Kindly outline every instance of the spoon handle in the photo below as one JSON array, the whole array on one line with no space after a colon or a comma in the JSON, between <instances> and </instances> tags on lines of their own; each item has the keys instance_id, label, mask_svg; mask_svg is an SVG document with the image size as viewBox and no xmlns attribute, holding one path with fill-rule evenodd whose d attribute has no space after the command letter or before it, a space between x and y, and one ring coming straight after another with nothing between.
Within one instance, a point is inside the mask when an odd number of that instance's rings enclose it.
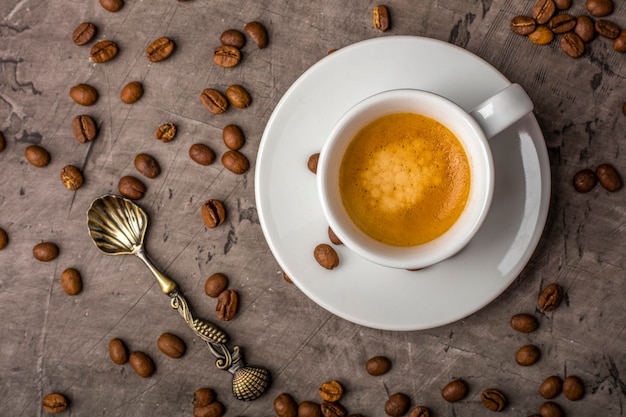
<instances>
[{"instance_id":1,"label":"spoon handle","mask_svg":"<svg viewBox=\"0 0 626 417\"><path fill-rule=\"evenodd\" d=\"M176 290L177 286L175 282L167 277L161 272L157 268L148 257L142 246L134 254L140 259L141 259L151 272L156 279L160 286L163 293L168 295Z\"/></svg>"}]
</instances>

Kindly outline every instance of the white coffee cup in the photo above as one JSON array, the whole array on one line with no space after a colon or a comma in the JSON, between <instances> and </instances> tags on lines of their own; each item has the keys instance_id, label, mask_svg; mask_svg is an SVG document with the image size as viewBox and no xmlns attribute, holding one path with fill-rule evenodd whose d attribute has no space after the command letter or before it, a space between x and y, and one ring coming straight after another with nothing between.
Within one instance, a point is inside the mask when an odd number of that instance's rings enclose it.
<instances>
[{"instance_id":1,"label":"white coffee cup","mask_svg":"<svg viewBox=\"0 0 626 417\"><path fill-rule=\"evenodd\" d=\"M489 211L494 189L494 165L488 140L533 110L533 104L520 85L511 84L469 112L448 99L434 93L415 89L401 89L382 92L366 98L351 108L338 120L324 144L320 154L317 170L318 191L324 215L333 231L347 247L365 259L387 267L406 269L420 269L440 262L454 255L467 245L480 228ZM469 163L471 184L468 199L464 210L450 229L432 241L413 246L394 246L374 239L357 227L348 214L343 204L339 183L339 171L344 154L355 135L369 123L383 116L396 113L415 113L434 119L452 131L462 144Z\"/></svg>"}]
</instances>

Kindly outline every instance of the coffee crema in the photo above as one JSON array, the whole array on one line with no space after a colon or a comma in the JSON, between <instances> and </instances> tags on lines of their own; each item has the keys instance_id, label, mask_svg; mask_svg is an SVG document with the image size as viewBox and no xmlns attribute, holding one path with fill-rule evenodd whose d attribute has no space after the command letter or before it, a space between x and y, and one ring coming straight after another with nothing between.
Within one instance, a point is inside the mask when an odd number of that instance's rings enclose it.
<instances>
[{"instance_id":1,"label":"coffee crema","mask_svg":"<svg viewBox=\"0 0 626 417\"><path fill-rule=\"evenodd\" d=\"M463 146L455 135L446 127L432 118L412 113L395 113L378 118L361 129L350 143L342 159L339 174L339 187L343 204L349 216L362 231L374 239L393 246L415 246L434 240L450 229L463 212L468 199L471 183L469 162Z\"/></svg>"}]
</instances>

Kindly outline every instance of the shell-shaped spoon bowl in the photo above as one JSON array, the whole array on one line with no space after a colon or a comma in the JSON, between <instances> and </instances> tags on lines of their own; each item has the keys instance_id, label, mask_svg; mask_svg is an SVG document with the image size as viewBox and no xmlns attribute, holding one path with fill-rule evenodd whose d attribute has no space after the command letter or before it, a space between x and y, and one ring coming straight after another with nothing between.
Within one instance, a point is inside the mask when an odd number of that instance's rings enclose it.
<instances>
[{"instance_id":1,"label":"shell-shaped spoon bowl","mask_svg":"<svg viewBox=\"0 0 626 417\"><path fill-rule=\"evenodd\" d=\"M105 195L93 201L87 212L89 233L97 248L103 253L109 255L121 255L134 254L141 248L146 230L148 221L146 213L138 206L131 201L119 196L111 195Z\"/></svg>"}]
</instances>

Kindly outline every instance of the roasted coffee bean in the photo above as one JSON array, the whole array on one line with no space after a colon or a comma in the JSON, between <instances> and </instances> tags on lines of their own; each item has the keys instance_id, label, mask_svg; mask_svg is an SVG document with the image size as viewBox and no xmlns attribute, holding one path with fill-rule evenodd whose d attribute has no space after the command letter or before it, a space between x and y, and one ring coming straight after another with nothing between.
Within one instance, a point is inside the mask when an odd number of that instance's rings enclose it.
<instances>
[{"instance_id":1,"label":"roasted coffee bean","mask_svg":"<svg viewBox=\"0 0 626 417\"><path fill-rule=\"evenodd\" d=\"M554 0L555 2L556 8L559 10L566 10L570 8L572 4L572 0Z\"/></svg>"},{"instance_id":2,"label":"roasted coffee bean","mask_svg":"<svg viewBox=\"0 0 626 417\"><path fill-rule=\"evenodd\" d=\"M383 5L378 5L373 7L373 26L377 29L383 32L387 31L390 26L390 21L389 12L387 7Z\"/></svg>"},{"instance_id":3,"label":"roasted coffee bean","mask_svg":"<svg viewBox=\"0 0 626 417\"><path fill-rule=\"evenodd\" d=\"M538 26L535 31L528 35L529 40L534 44L539 45L544 45L548 44L552 41L554 37L554 33L549 29L545 26Z\"/></svg>"},{"instance_id":4,"label":"roasted coffee bean","mask_svg":"<svg viewBox=\"0 0 626 417\"><path fill-rule=\"evenodd\" d=\"M96 103L98 99L98 94L97 90L93 87L87 84L80 84L73 86L70 90L70 97L78 104L85 106L90 106Z\"/></svg>"},{"instance_id":5,"label":"roasted coffee bean","mask_svg":"<svg viewBox=\"0 0 626 417\"><path fill-rule=\"evenodd\" d=\"M595 30L595 25L593 20L589 16L583 15L577 17L576 25L574 28L574 33L580 37L583 42L588 42L592 40L596 35Z\"/></svg>"},{"instance_id":6,"label":"roasted coffee bean","mask_svg":"<svg viewBox=\"0 0 626 417\"><path fill-rule=\"evenodd\" d=\"M552 283L545 287L539 296L537 304L540 310L547 312L550 312L556 310L562 301L563 297L563 290L558 284Z\"/></svg>"},{"instance_id":7,"label":"roasted coffee bean","mask_svg":"<svg viewBox=\"0 0 626 417\"><path fill-rule=\"evenodd\" d=\"M598 166L595 173L599 183L602 187L611 192L614 192L622 188L622 181L621 177L615 168L611 165L606 163Z\"/></svg>"},{"instance_id":8,"label":"roasted coffee bean","mask_svg":"<svg viewBox=\"0 0 626 417\"><path fill-rule=\"evenodd\" d=\"M215 160L215 154L213 150L206 145L200 143L196 143L191 146L189 150L189 155L192 160L197 163L201 165L206 166L211 165Z\"/></svg>"},{"instance_id":9,"label":"roasted coffee bean","mask_svg":"<svg viewBox=\"0 0 626 417\"><path fill-rule=\"evenodd\" d=\"M274 399L273 404L275 413L279 417L296 417L297 413L298 407L297 403L291 395L287 393L281 393Z\"/></svg>"},{"instance_id":10,"label":"roasted coffee bean","mask_svg":"<svg viewBox=\"0 0 626 417\"><path fill-rule=\"evenodd\" d=\"M145 153L139 153L134 159L134 165L137 171L142 175L146 177L151 179L156 178L160 174L161 170L160 166L156 159L150 155Z\"/></svg>"},{"instance_id":11,"label":"roasted coffee bean","mask_svg":"<svg viewBox=\"0 0 626 417\"><path fill-rule=\"evenodd\" d=\"M201 406L194 406L193 413L195 417L221 417L224 415L225 411L224 405L218 401L214 401L206 406L199 407Z\"/></svg>"},{"instance_id":12,"label":"roasted coffee bean","mask_svg":"<svg viewBox=\"0 0 626 417\"><path fill-rule=\"evenodd\" d=\"M528 16L515 16L511 21L510 26L513 33L520 35L528 35L534 32L537 26L535 21L532 17Z\"/></svg>"},{"instance_id":13,"label":"roasted coffee bean","mask_svg":"<svg viewBox=\"0 0 626 417\"><path fill-rule=\"evenodd\" d=\"M201 212L203 220L206 226L210 228L214 228L220 225L225 221L226 217L226 213L225 208L222 202L218 200L213 199L209 199L202 204Z\"/></svg>"},{"instance_id":14,"label":"roasted coffee bean","mask_svg":"<svg viewBox=\"0 0 626 417\"><path fill-rule=\"evenodd\" d=\"M228 286L228 278L224 274L220 273L215 273L208 277L205 283L205 293L210 297L215 298L219 296Z\"/></svg>"},{"instance_id":15,"label":"roasted coffee bean","mask_svg":"<svg viewBox=\"0 0 626 417\"><path fill-rule=\"evenodd\" d=\"M551 18L548 23L548 27L556 34L560 34L568 32L574 29L576 22L576 18L570 15L566 14L560 14Z\"/></svg>"},{"instance_id":16,"label":"roasted coffee bean","mask_svg":"<svg viewBox=\"0 0 626 417\"><path fill-rule=\"evenodd\" d=\"M565 415L563 410L558 404L551 401L548 401L543 403L540 407L539 412L541 417L564 417Z\"/></svg>"},{"instance_id":17,"label":"roasted coffee bean","mask_svg":"<svg viewBox=\"0 0 626 417\"><path fill-rule=\"evenodd\" d=\"M347 415L347 411L343 405L338 402L328 402L324 401L320 406L322 413L323 417L344 417Z\"/></svg>"},{"instance_id":18,"label":"roasted coffee bean","mask_svg":"<svg viewBox=\"0 0 626 417\"><path fill-rule=\"evenodd\" d=\"M244 27L244 30L248 35L260 49L266 48L269 42L267 31L263 24L257 21L247 23Z\"/></svg>"},{"instance_id":19,"label":"roasted coffee bean","mask_svg":"<svg viewBox=\"0 0 626 417\"><path fill-rule=\"evenodd\" d=\"M213 58L213 62L217 65L224 68L231 68L237 66L241 60L241 53L237 47L226 45L222 45L214 49Z\"/></svg>"},{"instance_id":20,"label":"roasted coffee bean","mask_svg":"<svg viewBox=\"0 0 626 417\"><path fill-rule=\"evenodd\" d=\"M5 148L6 145L4 136L1 131L0 134L0 152L2 152Z\"/></svg>"},{"instance_id":21,"label":"roasted coffee bean","mask_svg":"<svg viewBox=\"0 0 626 417\"><path fill-rule=\"evenodd\" d=\"M74 118L72 122L72 129L75 137L78 142L83 143L90 142L96 138L98 133L96 124L92 117L88 115L79 115Z\"/></svg>"},{"instance_id":22,"label":"roasted coffee bean","mask_svg":"<svg viewBox=\"0 0 626 417\"><path fill-rule=\"evenodd\" d=\"M317 168L319 160L320 154L321 153L315 153L309 156L307 163L307 166L310 171L315 174L317 173Z\"/></svg>"},{"instance_id":23,"label":"roasted coffee bean","mask_svg":"<svg viewBox=\"0 0 626 417\"><path fill-rule=\"evenodd\" d=\"M110 12L116 12L120 10L124 5L124 1L122 0L100 0L100 3L103 8Z\"/></svg>"},{"instance_id":24,"label":"roasted coffee bean","mask_svg":"<svg viewBox=\"0 0 626 417\"><path fill-rule=\"evenodd\" d=\"M318 389L318 394L323 401L330 402L335 402L340 400L344 392L343 387L337 380L333 380L326 382L322 383Z\"/></svg>"},{"instance_id":25,"label":"roasted coffee bean","mask_svg":"<svg viewBox=\"0 0 626 417\"><path fill-rule=\"evenodd\" d=\"M58 256L59 252L59 248L55 243L51 242L43 242L38 244L33 247L33 255L36 260L43 262L48 262L54 260Z\"/></svg>"},{"instance_id":26,"label":"roasted coffee bean","mask_svg":"<svg viewBox=\"0 0 626 417\"><path fill-rule=\"evenodd\" d=\"M241 32L235 29L230 29L225 31L221 34L220 39L222 45L235 47L235 48L239 49L243 48L246 42L245 35Z\"/></svg>"},{"instance_id":27,"label":"roasted coffee bean","mask_svg":"<svg viewBox=\"0 0 626 417\"><path fill-rule=\"evenodd\" d=\"M339 265L339 257L337 253L330 245L326 244L320 244L315 247L314 252L314 256L316 260L320 265L326 269L332 270Z\"/></svg>"},{"instance_id":28,"label":"roasted coffee bean","mask_svg":"<svg viewBox=\"0 0 626 417\"><path fill-rule=\"evenodd\" d=\"M243 109L249 106L251 102L251 96L245 88L240 85L232 85L227 88L226 92L226 96L230 103L230 104L239 109Z\"/></svg>"},{"instance_id":29,"label":"roasted coffee bean","mask_svg":"<svg viewBox=\"0 0 626 417\"><path fill-rule=\"evenodd\" d=\"M67 268L62 272L61 277L61 285L66 294L71 295L75 295L79 294L82 290L82 279L81 275L77 269L73 268Z\"/></svg>"},{"instance_id":30,"label":"roasted coffee bean","mask_svg":"<svg viewBox=\"0 0 626 417\"><path fill-rule=\"evenodd\" d=\"M194 393L192 403L194 406L203 407L212 403L215 399L216 395L215 391L211 388L198 388Z\"/></svg>"},{"instance_id":31,"label":"roasted coffee bean","mask_svg":"<svg viewBox=\"0 0 626 417\"><path fill-rule=\"evenodd\" d=\"M626 30L621 30L620 35L616 38L614 39L613 44L614 49L618 52L626 52Z\"/></svg>"},{"instance_id":32,"label":"roasted coffee bean","mask_svg":"<svg viewBox=\"0 0 626 417\"><path fill-rule=\"evenodd\" d=\"M166 143L174 139L177 132L177 128L175 124L171 122L169 122L159 126L156 131L155 134L156 139Z\"/></svg>"},{"instance_id":33,"label":"roasted coffee bean","mask_svg":"<svg viewBox=\"0 0 626 417\"><path fill-rule=\"evenodd\" d=\"M592 16L597 17L602 17L610 15L613 11L614 5L612 0L586 0L586 9Z\"/></svg>"},{"instance_id":34,"label":"roasted coffee bean","mask_svg":"<svg viewBox=\"0 0 626 417\"><path fill-rule=\"evenodd\" d=\"M615 23L609 20L604 19L600 19L595 22L594 28L596 32L601 36L611 39L616 39L620 34L621 30L619 26Z\"/></svg>"},{"instance_id":35,"label":"roasted coffee bean","mask_svg":"<svg viewBox=\"0 0 626 417\"><path fill-rule=\"evenodd\" d=\"M529 314L521 313L512 316L510 322L510 326L515 330L522 333L530 333L536 330L539 324L536 318Z\"/></svg>"},{"instance_id":36,"label":"roasted coffee bean","mask_svg":"<svg viewBox=\"0 0 626 417\"><path fill-rule=\"evenodd\" d=\"M233 124L229 124L223 128L222 137L224 143L228 149L233 150L239 150L244 145L245 141L245 136L242 130L239 126Z\"/></svg>"},{"instance_id":37,"label":"roasted coffee bean","mask_svg":"<svg viewBox=\"0 0 626 417\"><path fill-rule=\"evenodd\" d=\"M137 200L143 198L146 192L147 188L142 181L132 176L124 176L119 180L118 185L118 190L122 196L126 197L133 200Z\"/></svg>"},{"instance_id":38,"label":"roasted coffee bean","mask_svg":"<svg viewBox=\"0 0 626 417\"><path fill-rule=\"evenodd\" d=\"M66 410L68 406L69 402L66 397L62 394L58 393L51 393L46 395L42 398L42 402L43 410L48 413L53 414L60 413Z\"/></svg>"},{"instance_id":39,"label":"roasted coffee bean","mask_svg":"<svg viewBox=\"0 0 626 417\"><path fill-rule=\"evenodd\" d=\"M160 37L152 42L146 49L146 55L149 61L154 62L159 62L164 60L170 56L174 52L175 46L175 42L171 39L167 37Z\"/></svg>"},{"instance_id":40,"label":"roasted coffee bean","mask_svg":"<svg viewBox=\"0 0 626 417\"><path fill-rule=\"evenodd\" d=\"M109 349L109 355L111 359L115 364L122 365L129 361L129 355L128 350L124 342L119 338L114 338L110 340L108 347Z\"/></svg>"},{"instance_id":41,"label":"roasted coffee bean","mask_svg":"<svg viewBox=\"0 0 626 417\"><path fill-rule=\"evenodd\" d=\"M74 30L73 35L73 40L76 45L81 46L86 44L90 42L96 34L97 30L96 26L90 22L83 22Z\"/></svg>"},{"instance_id":42,"label":"roasted coffee bean","mask_svg":"<svg viewBox=\"0 0 626 417\"><path fill-rule=\"evenodd\" d=\"M451 402L456 402L460 401L465 398L469 391L469 387L465 381L461 379L454 379L444 386L441 392L442 396L446 401Z\"/></svg>"},{"instance_id":43,"label":"roasted coffee bean","mask_svg":"<svg viewBox=\"0 0 626 417\"><path fill-rule=\"evenodd\" d=\"M548 399L552 399L560 394L562 390L562 386L563 382L562 382L561 378L555 375L553 375L546 378L542 383L539 388L539 393L543 398Z\"/></svg>"},{"instance_id":44,"label":"roasted coffee bean","mask_svg":"<svg viewBox=\"0 0 626 417\"><path fill-rule=\"evenodd\" d=\"M395 393L390 396L387 400L384 407L385 413L391 417L398 417L403 415L407 413L410 407L410 400L409 396L403 393Z\"/></svg>"},{"instance_id":45,"label":"roasted coffee bean","mask_svg":"<svg viewBox=\"0 0 626 417\"><path fill-rule=\"evenodd\" d=\"M65 187L71 190L76 190L82 186L84 182L83 176L80 170L76 167L72 165L67 165L62 168L60 174L60 178Z\"/></svg>"},{"instance_id":46,"label":"roasted coffee bean","mask_svg":"<svg viewBox=\"0 0 626 417\"><path fill-rule=\"evenodd\" d=\"M228 102L224 96L218 91L214 89L206 89L201 93L200 98L202 103L207 110L214 114L220 114L226 111L228 106Z\"/></svg>"},{"instance_id":47,"label":"roasted coffee bean","mask_svg":"<svg viewBox=\"0 0 626 417\"><path fill-rule=\"evenodd\" d=\"M282 271L282 274L283 278L287 283L292 284L293 284L293 282L291 278L285 273L287 272Z\"/></svg>"},{"instance_id":48,"label":"roasted coffee bean","mask_svg":"<svg viewBox=\"0 0 626 417\"><path fill-rule=\"evenodd\" d=\"M539 348L534 345L530 344L521 347L517 352L515 358L517 363L522 366L530 366L536 363L539 359L541 354Z\"/></svg>"},{"instance_id":49,"label":"roasted coffee bean","mask_svg":"<svg viewBox=\"0 0 626 417\"><path fill-rule=\"evenodd\" d=\"M580 400L584 395L584 385L582 381L579 377L571 375L564 378L562 388L563 393L568 400L575 401Z\"/></svg>"},{"instance_id":50,"label":"roasted coffee bean","mask_svg":"<svg viewBox=\"0 0 626 417\"><path fill-rule=\"evenodd\" d=\"M538 24L542 25L547 23L553 16L556 10L556 6L553 0L537 0L533 8L532 12L532 16Z\"/></svg>"},{"instance_id":51,"label":"roasted coffee bean","mask_svg":"<svg viewBox=\"0 0 626 417\"><path fill-rule=\"evenodd\" d=\"M563 51L569 56L573 58L577 58L583 55L585 48L584 44L580 37L573 32L568 32L563 35L560 40L560 46Z\"/></svg>"},{"instance_id":52,"label":"roasted coffee bean","mask_svg":"<svg viewBox=\"0 0 626 417\"><path fill-rule=\"evenodd\" d=\"M107 62L114 58L118 52L118 47L116 43L110 40L103 40L96 43L91 49L90 54L90 58L92 62L100 64Z\"/></svg>"},{"instance_id":53,"label":"roasted coffee bean","mask_svg":"<svg viewBox=\"0 0 626 417\"><path fill-rule=\"evenodd\" d=\"M382 375L386 373L390 370L392 365L391 361L388 357L384 356L376 356L367 360L365 367L367 373L373 376L378 376Z\"/></svg>"},{"instance_id":54,"label":"roasted coffee bean","mask_svg":"<svg viewBox=\"0 0 626 417\"><path fill-rule=\"evenodd\" d=\"M4 229L0 228L0 250L1 250L5 249L8 244L8 237L7 233Z\"/></svg>"},{"instance_id":55,"label":"roasted coffee bean","mask_svg":"<svg viewBox=\"0 0 626 417\"><path fill-rule=\"evenodd\" d=\"M167 332L160 335L157 340L157 346L160 351L166 355L172 358L180 358L185 354L186 350L186 345L182 339L175 335Z\"/></svg>"},{"instance_id":56,"label":"roasted coffee bean","mask_svg":"<svg viewBox=\"0 0 626 417\"><path fill-rule=\"evenodd\" d=\"M336 245L341 245L342 243L342 242L332 229L329 225L328 230L328 234L330 242Z\"/></svg>"},{"instance_id":57,"label":"roasted coffee bean","mask_svg":"<svg viewBox=\"0 0 626 417\"><path fill-rule=\"evenodd\" d=\"M590 191L595 186L597 182L597 178L595 174L592 170L588 169L583 169L575 174L573 178L573 185L576 191L580 193L585 193Z\"/></svg>"},{"instance_id":58,"label":"roasted coffee bean","mask_svg":"<svg viewBox=\"0 0 626 417\"><path fill-rule=\"evenodd\" d=\"M241 154L239 151L229 150L222 155L221 161L224 166L230 171L234 173L239 175L243 174L248 171L249 167L249 162L245 155Z\"/></svg>"},{"instance_id":59,"label":"roasted coffee bean","mask_svg":"<svg viewBox=\"0 0 626 417\"><path fill-rule=\"evenodd\" d=\"M31 145L26 148L24 155L27 161L32 165L39 168L47 166L50 162L50 155L46 149L40 146L36 145Z\"/></svg>"},{"instance_id":60,"label":"roasted coffee bean","mask_svg":"<svg viewBox=\"0 0 626 417\"><path fill-rule=\"evenodd\" d=\"M303 401L298 405L297 412L297 417L322 417L321 409L319 404L311 401Z\"/></svg>"},{"instance_id":61,"label":"roasted coffee bean","mask_svg":"<svg viewBox=\"0 0 626 417\"><path fill-rule=\"evenodd\" d=\"M131 353L129 357L129 361L132 367L136 374L143 378L148 378L153 374L155 370L155 366L153 360L145 353L140 351L136 351Z\"/></svg>"},{"instance_id":62,"label":"roasted coffee bean","mask_svg":"<svg viewBox=\"0 0 626 417\"><path fill-rule=\"evenodd\" d=\"M419 406L412 409L409 414L408 417L430 417L430 413L429 409L423 406Z\"/></svg>"},{"instance_id":63,"label":"roasted coffee bean","mask_svg":"<svg viewBox=\"0 0 626 417\"><path fill-rule=\"evenodd\" d=\"M216 314L218 319L223 321L227 321L232 320L235 316L237 312L238 304L238 295L236 291L227 289L220 293L217 300L216 309Z\"/></svg>"},{"instance_id":64,"label":"roasted coffee bean","mask_svg":"<svg viewBox=\"0 0 626 417\"><path fill-rule=\"evenodd\" d=\"M482 392L481 397L481 401L484 406L491 411L498 412L503 410L507 403L506 398L502 392L496 389L491 388L486 390Z\"/></svg>"},{"instance_id":65,"label":"roasted coffee bean","mask_svg":"<svg viewBox=\"0 0 626 417\"><path fill-rule=\"evenodd\" d=\"M143 93L143 87L142 83L137 81L132 81L134 82L130 82L123 87L120 93L120 98L123 103L127 104L131 104L136 102L142 97Z\"/></svg>"}]
</instances>

